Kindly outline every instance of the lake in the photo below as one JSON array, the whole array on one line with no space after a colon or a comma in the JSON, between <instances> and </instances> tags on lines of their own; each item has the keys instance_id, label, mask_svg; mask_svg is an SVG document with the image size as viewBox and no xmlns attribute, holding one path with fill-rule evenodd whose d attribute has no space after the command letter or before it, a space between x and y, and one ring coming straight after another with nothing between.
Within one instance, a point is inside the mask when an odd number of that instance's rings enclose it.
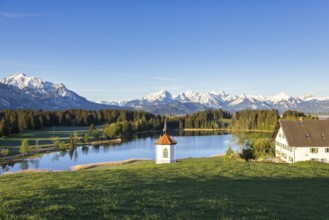
<instances>
[{"instance_id":1,"label":"lake","mask_svg":"<svg viewBox=\"0 0 329 220\"><path fill-rule=\"evenodd\" d=\"M0 170L0 174L7 172L12 172L30 169L43 169L56 171L69 170L75 165L86 164L101 162L126 160L132 158L142 158L155 159L155 146L154 142L159 138L160 134L158 133L140 135L131 140L116 144L105 146L95 146L77 147L75 150L54 152L46 154L44 154L37 158L30 158L23 161L8 165L4 165ZM234 149L239 149L238 145L234 141L234 136L230 134L213 134L189 132L170 135L177 141L176 150L176 155L177 159L188 158L212 157L211 156L225 153L229 145Z\"/></svg>"}]
</instances>

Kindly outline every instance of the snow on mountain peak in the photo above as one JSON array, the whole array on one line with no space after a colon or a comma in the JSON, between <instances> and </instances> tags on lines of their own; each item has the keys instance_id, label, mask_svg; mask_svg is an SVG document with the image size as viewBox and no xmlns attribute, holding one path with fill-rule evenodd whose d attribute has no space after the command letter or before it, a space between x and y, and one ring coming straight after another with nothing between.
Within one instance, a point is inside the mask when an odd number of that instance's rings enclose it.
<instances>
[{"instance_id":1,"label":"snow on mountain peak","mask_svg":"<svg viewBox=\"0 0 329 220\"><path fill-rule=\"evenodd\" d=\"M288 101L292 98L293 98L292 96L287 93L283 92L278 93L277 95L270 97L269 96L269 100L275 103L284 101Z\"/></svg>"},{"instance_id":2,"label":"snow on mountain peak","mask_svg":"<svg viewBox=\"0 0 329 220\"><path fill-rule=\"evenodd\" d=\"M0 79L0 82L17 87L18 88L25 91L28 94L49 95L55 94L56 95L61 97L72 96L72 92L67 89L63 84L59 83L60 84L56 84L49 82L45 82L40 79L41 78L33 77L29 77L23 73L16 73L14 75Z\"/></svg>"},{"instance_id":3,"label":"snow on mountain peak","mask_svg":"<svg viewBox=\"0 0 329 220\"><path fill-rule=\"evenodd\" d=\"M22 73L16 73L12 76L17 78L26 77L26 74Z\"/></svg>"},{"instance_id":4,"label":"snow on mountain peak","mask_svg":"<svg viewBox=\"0 0 329 220\"><path fill-rule=\"evenodd\" d=\"M223 97L223 98L228 96L228 95L224 90L220 91L218 90L216 90L209 93L214 95Z\"/></svg>"},{"instance_id":5,"label":"snow on mountain peak","mask_svg":"<svg viewBox=\"0 0 329 220\"><path fill-rule=\"evenodd\" d=\"M314 95L309 93L308 94L304 94L301 98L303 100L309 100L316 99Z\"/></svg>"},{"instance_id":6,"label":"snow on mountain peak","mask_svg":"<svg viewBox=\"0 0 329 220\"><path fill-rule=\"evenodd\" d=\"M142 98L142 100L145 100L150 102L157 101L172 101L173 99L171 93L166 90L161 90L161 91L153 93L150 94Z\"/></svg>"},{"instance_id":7,"label":"snow on mountain peak","mask_svg":"<svg viewBox=\"0 0 329 220\"><path fill-rule=\"evenodd\" d=\"M0 80L3 83L15 86L19 88L19 89L30 88L38 89L43 88L43 82L41 79L34 77L28 77L23 73L17 73L12 76L8 77L6 77Z\"/></svg>"}]
</instances>

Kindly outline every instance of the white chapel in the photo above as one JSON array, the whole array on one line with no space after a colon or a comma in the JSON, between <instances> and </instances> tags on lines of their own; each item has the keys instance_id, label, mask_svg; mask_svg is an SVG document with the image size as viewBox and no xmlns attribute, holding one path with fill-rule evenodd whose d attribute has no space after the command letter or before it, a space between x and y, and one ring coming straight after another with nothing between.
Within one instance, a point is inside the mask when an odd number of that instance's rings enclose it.
<instances>
[{"instance_id":1,"label":"white chapel","mask_svg":"<svg viewBox=\"0 0 329 220\"><path fill-rule=\"evenodd\" d=\"M167 125L165 120L163 132L163 135L155 142L156 148L155 163L158 164L171 163L175 163L176 161L176 146L177 142L167 134L166 133Z\"/></svg>"}]
</instances>

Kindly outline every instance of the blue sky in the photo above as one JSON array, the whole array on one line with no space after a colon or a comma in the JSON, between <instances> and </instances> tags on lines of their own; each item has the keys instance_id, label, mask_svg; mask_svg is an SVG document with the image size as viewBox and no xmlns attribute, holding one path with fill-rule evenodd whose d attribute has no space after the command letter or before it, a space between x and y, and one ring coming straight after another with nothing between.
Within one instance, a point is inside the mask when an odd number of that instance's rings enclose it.
<instances>
[{"instance_id":1,"label":"blue sky","mask_svg":"<svg viewBox=\"0 0 329 220\"><path fill-rule=\"evenodd\" d=\"M58 0L54 1L36 0L0 0L0 77L8 76L16 72L20 72L39 77L47 81L62 82L69 88L91 100L116 100L137 98L162 89L167 89L175 94L189 89L199 91L224 90L233 94L245 93L255 95L274 95L282 90L296 96L310 93L320 96L329 96L329 12L329 0L147 0L102 0L76 1Z\"/></svg>"}]
</instances>

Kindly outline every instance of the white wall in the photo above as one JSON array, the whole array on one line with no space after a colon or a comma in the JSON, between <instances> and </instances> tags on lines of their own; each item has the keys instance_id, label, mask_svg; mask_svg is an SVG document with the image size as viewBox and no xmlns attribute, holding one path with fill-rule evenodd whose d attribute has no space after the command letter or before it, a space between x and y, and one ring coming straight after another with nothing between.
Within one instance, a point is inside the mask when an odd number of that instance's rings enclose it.
<instances>
[{"instance_id":1,"label":"white wall","mask_svg":"<svg viewBox=\"0 0 329 220\"><path fill-rule=\"evenodd\" d=\"M290 147L288 144L287 140L283 131L281 127L280 129L275 140L275 153L276 157L280 157L283 160L289 163L294 162L295 162L294 153L294 148Z\"/></svg>"},{"instance_id":2,"label":"white wall","mask_svg":"<svg viewBox=\"0 0 329 220\"><path fill-rule=\"evenodd\" d=\"M295 148L295 152L296 162L299 161L304 161L315 160L321 162L329 162L329 153L326 153L325 151L327 147L313 147L319 152L315 153L312 153L311 150L312 147L297 147L299 148Z\"/></svg>"},{"instance_id":3,"label":"white wall","mask_svg":"<svg viewBox=\"0 0 329 220\"><path fill-rule=\"evenodd\" d=\"M156 145L156 154L155 163L157 164L168 163L172 163L176 162L176 146L174 145ZM163 158L163 150L166 148L168 151L168 158Z\"/></svg>"}]
</instances>

